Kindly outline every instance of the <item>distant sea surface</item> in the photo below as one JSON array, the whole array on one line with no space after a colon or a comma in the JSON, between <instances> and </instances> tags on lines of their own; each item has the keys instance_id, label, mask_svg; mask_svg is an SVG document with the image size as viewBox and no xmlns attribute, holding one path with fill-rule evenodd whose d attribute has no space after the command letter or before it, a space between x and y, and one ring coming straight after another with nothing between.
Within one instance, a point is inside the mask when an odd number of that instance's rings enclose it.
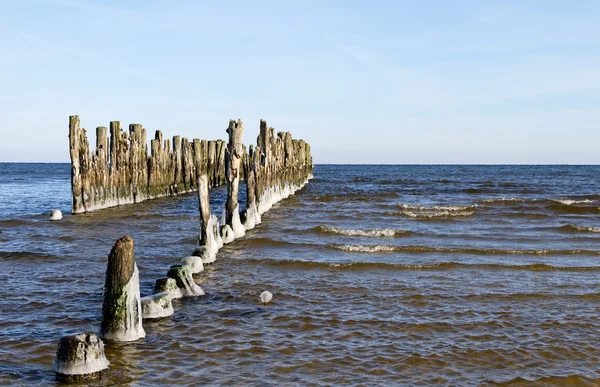
<instances>
[{"instance_id":1,"label":"distant sea surface","mask_svg":"<svg viewBox=\"0 0 600 387\"><path fill-rule=\"evenodd\" d=\"M143 324L148 337L135 343L105 345L111 368L96 385L216 385L297 386L482 385L597 385L600 381L600 166L316 165L312 182L263 216L263 223L220 251L217 261L196 277L207 296L174 301L176 311L172 318ZM197 194L161 199L74 216L70 214L70 164L0 164L0 166L0 384L31 385L56 385L51 365L60 336L99 329L107 255L116 239L126 234L133 237L143 296L151 292L154 281L194 249L199 231ZM212 190L213 213L220 214L225 197L225 187ZM271 304L260 305L258 295L268 289L275 295ZM56 207L64 213L63 221L48 222L49 212Z\"/></svg>"}]
</instances>

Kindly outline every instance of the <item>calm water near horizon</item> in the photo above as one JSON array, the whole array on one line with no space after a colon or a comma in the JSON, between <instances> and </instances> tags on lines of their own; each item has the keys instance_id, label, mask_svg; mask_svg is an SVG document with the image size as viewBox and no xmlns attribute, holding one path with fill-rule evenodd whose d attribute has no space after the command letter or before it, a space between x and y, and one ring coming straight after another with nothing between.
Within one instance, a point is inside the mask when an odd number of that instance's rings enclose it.
<instances>
[{"instance_id":1,"label":"calm water near horizon","mask_svg":"<svg viewBox=\"0 0 600 387\"><path fill-rule=\"evenodd\" d=\"M600 166L406 165L315 165L313 181L295 195L283 201L263 216L263 223L220 251L216 262L195 278L207 296L173 301L176 311L172 318L144 323L147 337L134 343L105 345L110 368L95 385L254 385L258 386L523 385L600 385ZM99 329L106 258L115 240L126 234L134 238L142 295L150 294L155 280L194 249L198 232L198 206L196 193L73 216L70 212L70 164L0 164L0 385L56 385L51 365L60 336ZM226 188L211 191L212 211L220 215ZM274 293L273 302L263 307L257 298L264 289ZM55 207L63 211L63 221L48 222L48 212Z\"/></svg>"}]
</instances>

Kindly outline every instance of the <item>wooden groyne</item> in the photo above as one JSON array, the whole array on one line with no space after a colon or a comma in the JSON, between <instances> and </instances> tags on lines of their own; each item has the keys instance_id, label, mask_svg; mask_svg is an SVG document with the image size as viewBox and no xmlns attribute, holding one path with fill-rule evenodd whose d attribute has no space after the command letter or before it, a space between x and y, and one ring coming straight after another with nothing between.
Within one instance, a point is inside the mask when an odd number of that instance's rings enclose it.
<instances>
[{"instance_id":1,"label":"wooden groyne","mask_svg":"<svg viewBox=\"0 0 600 387\"><path fill-rule=\"evenodd\" d=\"M196 171L199 160L196 156L199 152L200 140L189 141L176 135L171 140L163 139L162 131L156 130L154 139L150 141L150 155L148 149L146 129L139 124L130 124L128 132L123 130L119 121L110 121L110 132L104 126L96 127L96 141L95 148L91 153L86 130L80 127L79 117L75 115L69 117L69 137L71 165L72 213L82 213L119 205L137 203L149 199L176 195L197 190ZM225 184L225 154L226 142L222 140L205 141L206 153L201 162L206 163L208 184L212 186Z\"/></svg>"},{"instance_id":2,"label":"wooden groyne","mask_svg":"<svg viewBox=\"0 0 600 387\"><path fill-rule=\"evenodd\" d=\"M70 150L72 166L73 213L79 213L122 204L137 203L150 198L173 195L197 189L200 215L198 246L190 255L168 269L165 277L156 280L153 294L140 298L139 274L135 260L133 239L128 236L118 239L108 257L100 333L104 339L123 342L137 340L145 336L143 320L169 317L175 311L172 300L183 297L197 297L205 294L194 277L204 270L204 265L215 261L218 250L225 244L245 235L246 231L261 223L261 215L275 204L302 188L312 176L313 163L309 145L302 140L294 140L289 132L277 132L261 119L257 143L246 151L242 141L244 127L241 120L230 120L227 130L229 142L180 139L175 135L172 150L168 139L164 141L159 130L151 144L151 156L147 155L146 132L139 124L130 125L128 134L121 131L120 124L116 121L111 123L111 137L107 138L107 130L103 127L97 128L96 152L90 153L85 130L80 128L78 116L70 116ZM79 381L99 378L109 364L104 354L103 342L94 334L86 334L64 337L59 342L53 368L62 380ZM227 198L223 211L222 225L210 209L210 187L223 182L228 183ZM240 212L238 199L241 179L244 175L246 182L246 208Z\"/></svg>"}]
</instances>

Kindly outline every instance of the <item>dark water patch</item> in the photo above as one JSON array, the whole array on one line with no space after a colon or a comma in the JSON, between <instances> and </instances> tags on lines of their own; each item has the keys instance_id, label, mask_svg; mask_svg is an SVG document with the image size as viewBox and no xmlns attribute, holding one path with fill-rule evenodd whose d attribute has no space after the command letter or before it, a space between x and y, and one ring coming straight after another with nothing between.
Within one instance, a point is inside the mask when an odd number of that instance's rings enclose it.
<instances>
[{"instance_id":1,"label":"dark water patch","mask_svg":"<svg viewBox=\"0 0 600 387\"><path fill-rule=\"evenodd\" d=\"M440 247L420 246L416 245L412 246L384 245L385 244L368 245L332 244L328 244L327 247L337 250L349 252L364 253L388 253L392 252L401 253L428 253L451 254L488 255L528 255L551 256L577 255L588 256L595 256L600 255L600 251L579 249L575 250L548 250L544 249L536 250L514 249L486 249L467 247Z\"/></svg>"},{"instance_id":2,"label":"dark water patch","mask_svg":"<svg viewBox=\"0 0 600 387\"><path fill-rule=\"evenodd\" d=\"M550 200L551 203L546 207L552 211L557 213L570 214L600 214L600 208L596 205L590 205L578 204L574 203L569 205L570 201L558 200Z\"/></svg>"},{"instance_id":3,"label":"dark water patch","mask_svg":"<svg viewBox=\"0 0 600 387\"><path fill-rule=\"evenodd\" d=\"M354 201L359 202L376 202L383 198L395 198L400 196L395 192L375 192L369 193L357 193L339 194L321 195L309 197L308 199L319 202L350 202Z\"/></svg>"},{"instance_id":4,"label":"dark water patch","mask_svg":"<svg viewBox=\"0 0 600 387\"><path fill-rule=\"evenodd\" d=\"M26 226L31 224L31 222L25 220L19 219L8 219L4 220L0 220L0 228L8 228L13 227Z\"/></svg>"},{"instance_id":5,"label":"dark water patch","mask_svg":"<svg viewBox=\"0 0 600 387\"><path fill-rule=\"evenodd\" d=\"M15 261L27 259L36 260L48 261L49 260L56 260L60 259L60 257L50 254L36 252L20 251L0 251L0 260L11 261Z\"/></svg>"},{"instance_id":6,"label":"dark water patch","mask_svg":"<svg viewBox=\"0 0 600 387\"><path fill-rule=\"evenodd\" d=\"M308 247L321 247L324 246L319 244L303 243L297 243L281 240L276 240L268 238L262 237L256 237L243 240L240 240L240 244L247 246L254 247Z\"/></svg>"},{"instance_id":7,"label":"dark water patch","mask_svg":"<svg viewBox=\"0 0 600 387\"><path fill-rule=\"evenodd\" d=\"M582 386L597 387L600 383L600 379L598 378L593 379L579 374L571 374L567 376L561 375L540 377L538 378L525 378L519 376L506 381L488 380L483 384L495 386L526 387L551 386Z\"/></svg>"}]
</instances>

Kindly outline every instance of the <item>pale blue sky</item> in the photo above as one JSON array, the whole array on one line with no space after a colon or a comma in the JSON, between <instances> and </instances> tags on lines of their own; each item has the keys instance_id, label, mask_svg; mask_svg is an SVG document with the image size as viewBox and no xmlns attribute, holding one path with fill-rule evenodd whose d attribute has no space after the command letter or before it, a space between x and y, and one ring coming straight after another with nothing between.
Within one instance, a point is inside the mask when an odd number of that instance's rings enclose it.
<instances>
[{"instance_id":1,"label":"pale blue sky","mask_svg":"<svg viewBox=\"0 0 600 387\"><path fill-rule=\"evenodd\" d=\"M279 130L287 130L311 143L315 163L600 163L600 2L592 1L172 1L0 0L0 161L68 161L68 115L79 114L84 128L91 130L112 120L141 123L152 133L160 128L167 137L177 134L206 139L224 138L229 117L245 120L245 143L255 142L260 117Z\"/></svg>"}]
</instances>

